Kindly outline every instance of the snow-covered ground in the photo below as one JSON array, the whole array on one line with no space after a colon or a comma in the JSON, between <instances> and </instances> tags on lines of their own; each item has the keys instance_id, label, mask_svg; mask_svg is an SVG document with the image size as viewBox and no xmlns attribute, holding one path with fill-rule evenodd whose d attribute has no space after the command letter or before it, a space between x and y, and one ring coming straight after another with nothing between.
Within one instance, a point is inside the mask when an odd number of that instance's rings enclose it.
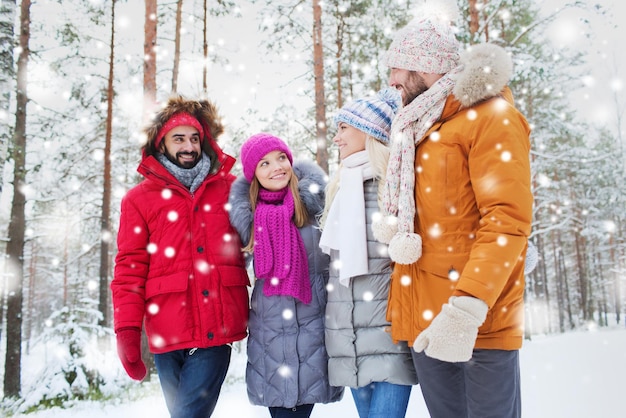
<instances>
[{"instance_id":1,"label":"snow-covered ground","mask_svg":"<svg viewBox=\"0 0 626 418\"><path fill-rule=\"evenodd\" d=\"M608 418L624 416L624 380L626 376L626 330L622 327L582 332L572 332L560 335L534 337L532 341L525 341L521 354L523 411L523 417L540 418ZM157 382L140 385L146 396L136 401L120 401L113 403L84 402L65 410L56 408L32 414L18 416L32 418L135 418L140 417L167 418L168 414ZM231 379L224 387L213 418L268 418L269 414L265 408L252 406L248 402L244 383L240 379L245 362L245 354L234 355L231 367ZM340 403L315 406L312 418L358 418L349 390ZM412 391L407 417L429 417L418 385Z\"/></svg>"}]
</instances>

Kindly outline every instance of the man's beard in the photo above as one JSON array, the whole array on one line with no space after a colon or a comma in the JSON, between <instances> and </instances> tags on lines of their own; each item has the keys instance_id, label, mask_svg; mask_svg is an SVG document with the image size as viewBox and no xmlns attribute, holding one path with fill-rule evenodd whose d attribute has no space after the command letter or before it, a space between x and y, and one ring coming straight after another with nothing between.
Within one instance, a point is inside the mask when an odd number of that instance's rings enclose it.
<instances>
[{"instance_id":1,"label":"man's beard","mask_svg":"<svg viewBox=\"0 0 626 418\"><path fill-rule=\"evenodd\" d=\"M200 160L200 156L196 151L190 152L178 152L175 156L169 153L166 148L164 154L168 159L170 161L179 167L186 169L190 169L196 166ZM190 155L194 157L194 161L186 161L181 163L178 157L182 155Z\"/></svg>"},{"instance_id":2,"label":"man's beard","mask_svg":"<svg viewBox=\"0 0 626 418\"><path fill-rule=\"evenodd\" d=\"M405 88L406 97L403 100L403 105L406 106L412 102L416 98L423 93L428 89L423 78L416 72L411 72Z\"/></svg>"}]
</instances>

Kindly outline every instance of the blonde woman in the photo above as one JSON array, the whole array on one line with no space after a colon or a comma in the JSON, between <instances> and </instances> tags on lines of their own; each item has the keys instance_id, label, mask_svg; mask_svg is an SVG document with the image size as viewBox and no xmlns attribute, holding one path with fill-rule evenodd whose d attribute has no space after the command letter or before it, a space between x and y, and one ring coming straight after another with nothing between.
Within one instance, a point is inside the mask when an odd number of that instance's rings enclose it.
<instances>
[{"instance_id":1,"label":"blonde woman","mask_svg":"<svg viewBox=\"0 0 626 418\"><path fill-rule=\"evenodd\" d=\"M378 212L387 164L390 127L401 97L395 90L387 89L372 97L355 100L342 108L336 115L337 133L332 141L339 147L340 166L327 187L325 210L320 220L323 230L320 245L323 251L331 256L331 262L326 311L326 346L329 357L329 379L332 386L350 386L360 418L400 418L405 416L412 386L417 382L410 352L406 342L394 344L387 330L389 326L386 315L391 269L386 245L375 241L371 227L372 221Z\"/></svg>"}]
</instances>

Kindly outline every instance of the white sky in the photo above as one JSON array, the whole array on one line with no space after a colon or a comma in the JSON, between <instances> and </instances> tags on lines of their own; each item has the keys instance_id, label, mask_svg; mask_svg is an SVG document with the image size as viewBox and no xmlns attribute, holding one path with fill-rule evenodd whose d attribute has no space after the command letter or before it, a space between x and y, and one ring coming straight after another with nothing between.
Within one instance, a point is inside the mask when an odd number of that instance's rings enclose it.
<instances>
[{"instance_id":1,"label":"white sky","mask_svg":"<svg viewBox=\"0 0 626 418\"><path fill-rule=\"evenodd\" d=\"M581 89L572 91L571 102L580 115L591 122L604 126L615 127L616 108L614 100L616 93L623 109L626 104L626 55L623 50L626 37L626 3L622 0L600 0L587 3L601 5L611 11L606 18L582 12L575 8L564 11L546 32L546 37L556 45L566 48L581 49L589 53L589 72L580 82ZM541 3L546 13L553 10L566 2L562 0L549 0ZM584 24L583 19L589 19L589 25ZM580 86L571 86L575 89Z\"/></svg>"},{"instance_id":2,"label":"white sky","mask_svg":"<svg viewBox=\"0 0 626 418\"><path fill-rule=\"evenodd\" d=\"M218 33L225 35L216 40L224 51L230 50L229 57L232 64L228 67L214 66L210 71L213 76L209 85L210 93L223 111L224 116L233 123L243 116L247 107L257 108L263 114L271 114L279 103L289 103L304 106L312 106L311 102L299 93L309 80L300 76L307 70L305 63L310 57L291 54L286 50L281 57L269 57L258 45L259 33L254 6L248 5L241 8L243 18L233 21L225 20L216 22L217 26L224 25ZM582 117L592 122L602 124L614 124L615 116L614 93L619 92L622 104L626 101L624 87L626 72L626 56L623 52L623 44L626 37L626 2L622 0L595 0L592 4L598 4L612 11L612 22L576 8L563 12L546 32L546 40L566 48L577 48L588 51L590 62L588 75L580 81L580 86L573 86L572 102L575 109L579 109ZM569 2L565 0L536 0L545 11L549 12ZM198 71L193 69L187 73L188 81L199 77ZM583 24L582 19L589 20L589 25ZM326 111L333 112L334 108Z\"/></svg>"}]
</instances>

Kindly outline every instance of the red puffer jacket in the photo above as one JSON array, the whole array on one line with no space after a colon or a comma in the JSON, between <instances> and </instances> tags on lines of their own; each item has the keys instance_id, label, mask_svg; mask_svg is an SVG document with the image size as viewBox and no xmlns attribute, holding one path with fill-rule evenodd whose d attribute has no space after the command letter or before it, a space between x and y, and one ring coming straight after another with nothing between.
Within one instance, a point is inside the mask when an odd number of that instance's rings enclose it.
<instances>
[{"instance_id":1,"label":"red puffer jacket","mask_svg":"<svg viewBox=\"0 0 626 418\"><path fill-rule=\"evenodd\" d=\"M235 160L214 146L219 158L219 170L212 172L193 195L152 156L143 158L138 170L146 179L129 191L122 200L119 232L117 237L118 251L115 262L114 278L111 285L114 309L115 331L127 327L141 327L144 319L151 353L161 353L187 348L217 346L243 339L246 335L248 312L248 277L244 264L239 237L230 224L226 205L228 201L230 187L235 177L230 172Z\"/></svg>"}]
</instances>

